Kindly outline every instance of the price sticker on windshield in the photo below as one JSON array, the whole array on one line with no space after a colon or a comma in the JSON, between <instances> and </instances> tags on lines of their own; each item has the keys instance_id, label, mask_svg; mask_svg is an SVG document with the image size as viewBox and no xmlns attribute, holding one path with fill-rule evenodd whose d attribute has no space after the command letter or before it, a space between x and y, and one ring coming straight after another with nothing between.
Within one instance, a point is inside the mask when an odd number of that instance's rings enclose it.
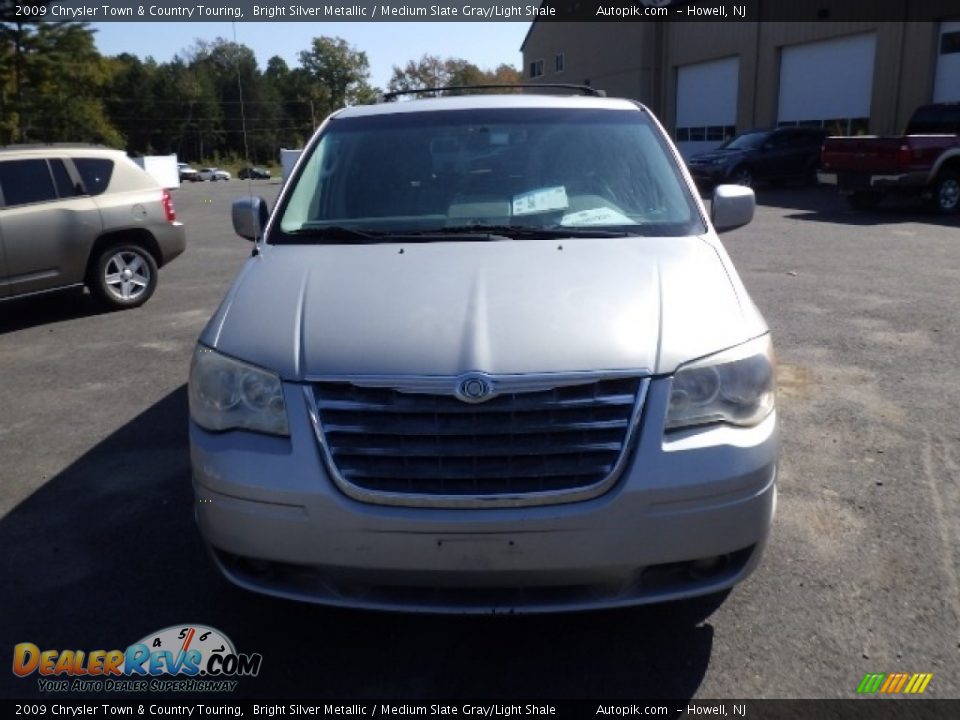
<instances>
[{"instance_id":1,"label":"price sticker on windshield","mask_svg":"<svg viewBox=\"0 0 960 720\"><path fill-rule=\"evenodd\" d=\"M564 185L555 187L538 189L515 196L512 201L512 214L515 216L540 213L566 209L569 204Z\"/></svg>"},{"instance_id":2,"label":"price sticker on windshield","mask_svg":"<svg viewBox=\"0 0 960 720\"><path fill-rule=\"evenodd\" d=\"M633 220L619 212L611 208L600 207L598 208L565 214L561 220L561 225L570 226L613 225L629 225L634 224Z\"/></svg>"}]
</instances>

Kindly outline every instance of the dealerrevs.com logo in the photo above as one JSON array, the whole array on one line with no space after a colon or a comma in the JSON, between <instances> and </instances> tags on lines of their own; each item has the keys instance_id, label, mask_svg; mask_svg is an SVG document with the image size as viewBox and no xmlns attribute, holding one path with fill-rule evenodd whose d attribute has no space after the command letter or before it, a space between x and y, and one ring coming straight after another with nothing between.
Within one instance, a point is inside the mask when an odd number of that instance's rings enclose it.
<instances>
[{"instance_id":1,"label":"dealerrevs.com logo","mask_svg":"<svg viewBox=\"0 0 960 720\"><path fill-rule=\"evenodd\" d=\"M24 642L15 645L13 655L13 673L22 678L37 676L39 690L45 692L220 692L236 690L238 677L256 677L260 671L262 656L258 653L246 654L237 652L233 643L225 634L213 628L198 624L170 626L147 636L123 650L61 650L51 649L43 650L34 643Z\"/></svg>"}]
</instances>

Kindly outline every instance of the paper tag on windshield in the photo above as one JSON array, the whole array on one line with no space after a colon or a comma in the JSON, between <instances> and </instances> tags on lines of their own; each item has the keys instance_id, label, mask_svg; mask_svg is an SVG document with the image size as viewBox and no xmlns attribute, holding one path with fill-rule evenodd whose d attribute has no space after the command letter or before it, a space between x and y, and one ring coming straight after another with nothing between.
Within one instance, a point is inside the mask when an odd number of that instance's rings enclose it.
<instances>
[{"instance_id":1,"label":"paper tag on windshield","mask_svg":"<svg viewBox=\"0 0 960 720\"><path fill-rule=\"evenodd\" d=\"M566 191L564 186L538 189L514 197L512 201L512 212L514 216L547 212L566 209L569 205Z\"/></svg>"},{"instance_id":2,"label":"paper tag on windshield","mask_svg":"<svg viewBox=\"0 0 960 720\"><path fill-rule=\"evenodd\" d=\"M561 225L568 226L616 225L633 225L634 221L617 211L610 208L603 207L565 214L561 221Z\"/></svg>"}]
</instances>

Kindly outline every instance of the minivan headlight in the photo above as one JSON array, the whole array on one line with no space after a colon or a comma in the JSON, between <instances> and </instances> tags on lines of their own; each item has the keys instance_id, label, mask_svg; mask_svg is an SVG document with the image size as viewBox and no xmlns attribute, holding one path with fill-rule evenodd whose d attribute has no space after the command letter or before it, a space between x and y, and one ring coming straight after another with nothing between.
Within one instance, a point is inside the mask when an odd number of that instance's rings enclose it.
<instances>
[{"instance_id":1,"label":"minivan headlight","mask_svg":"<svg viewBox=\"0 0 960 720\"><path fill-rule=\"evenodd\" d=\"M192 360L188 393L191 419L206 430L219 431L241 429L286 436L289 432L281 381L278 375L223 355L203 345L198 345Z\"/></svg>"},{"instance_id":2,"label":"minivan headlight","mask_svg":"<svg viewBox=\"0 0 960 720\"><path fill-rule=\"evenodd\" d=\"M775 404L775 365L770 335L765 335L746 343L680 367L674 375L665 426L666 430L718 422L742 426L757 425L773 411Z\"/></svg>"}]
</instances>

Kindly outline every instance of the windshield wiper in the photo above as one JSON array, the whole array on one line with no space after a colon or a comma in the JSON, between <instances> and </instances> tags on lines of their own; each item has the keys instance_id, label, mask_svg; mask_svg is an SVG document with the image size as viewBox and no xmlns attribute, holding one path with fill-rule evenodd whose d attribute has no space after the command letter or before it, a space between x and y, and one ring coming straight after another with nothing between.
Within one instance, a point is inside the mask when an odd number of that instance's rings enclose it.
<instances>
[{"instance_id":1,"label":"windshield wiper","mask_svg":"<svg viewBox=\"0 0 960 720\"><path fill-rule=\"evenodd\" d=\"M386 233L388 237L395 241L428 242L445 239L499 241L509 241L514 239L510 231L515 229L509 226L491 225L465 225L461 226L440 227L422 230L407 230Z\"/></svg>"},{"instance_id":2,"label":"windshield wiper","mask_svg":"<svg viewBox=\"0 0 960 720\"><path fill-rule=\"evenodd\" d=\"M587 225L569 226L555 225L542 229L552 233L551 238L558 238L566 237L577 238L606 238L625 237L640 234L639 227L635 230L628 230L617 227L605 226L598 225L594 226Z\"/></svg>"},{"instance_id":3,"label":"windshield wiper","mask_svg":"<svg viewBox=\"0 0 960 720\"><path fill-rule=\"evenodd\" d=\"M411 242L427 243L444 239L498 241L508 241L514 239L507 236L496 234L486 227L478 228L474 226L417 231L379 231L361 230L340 226L323 226L319 227L306 227L287 232L287 236L307 238L318 238L330 240L338 244L365 244Z\"/></svg>"},{"instance_id":4,"label":"windshield wiper","mask_svg":"<svg viewBox=\"0 0 960 720\"><path fill-rule=\"evenodd\" d=\"M323 226L313 227L305 226L296 230L288 231L284 234L294 237L330 239L342 243L350 243L363 244L382 241L382 233L355 229L342 226Z\"/></svg>"},{"instance_id":5,"label":"windshield wiper","mask_svg":"<svg viewBox=\"0 0 960 720\"><path fill-rule=\"evenodd\" d=\"M446 236L461 238L500 240L535 239L553 239L575 237L620 237L632 234L626 231L584 227L546 226L482 225L465 225L402 233L402 237L433 239ZM389 235L391 238L400 236Z\"/></svg>"},{"instance_id":6,"label":"windshield wiper","mask_svg":"<svg viewBox=\"0 0 960 720\"><path fill-rule=\"evenodd\" d=\"M284 233L294 238L319 238L341 244L363 244L413 242L425 243L452 239L456 240L507 241L526 239L535 240L573 238L598 238L625 237L635 233L620 229L616 230L594 226L538 226L482 225L477 224L436 228L425 230L414 230L380 231L362 230L341 226L330 226L306 227Z\"/></svg>"}]
</instances>

